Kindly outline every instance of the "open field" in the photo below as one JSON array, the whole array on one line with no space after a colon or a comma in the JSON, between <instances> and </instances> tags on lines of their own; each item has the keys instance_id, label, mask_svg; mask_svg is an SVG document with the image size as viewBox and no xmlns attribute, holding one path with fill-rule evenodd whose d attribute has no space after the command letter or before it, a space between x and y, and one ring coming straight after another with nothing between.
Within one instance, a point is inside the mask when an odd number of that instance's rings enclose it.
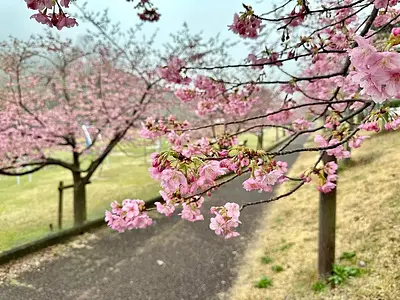
<instances>
[{"instance_id":1,"label":"open field","mask_svg":"<svg viewBox=\"0 0 400 300\"><path fill-rule=\"evenodd\" d=\"M57 230L58 194L58 185L61 180L66 185L72 184L72 176L70 172L59 167L49 167L32 175L32 182L28 181L28 176L21 177L19 186L15 177L0 176L0 252L13 247L44 236L50 232L50 223L53 227L53 230ZM101 217L112 201L116 200L120 201L126 198L150 199L158 195L159 185L150 176L148 171L149 165L149 154L157 150L148 147L126 145L122 148L131 156L126 156L118 146L95 174L87 188L87 204L88 220ZM63 229L71 227L73 222L72 213L72 189L64 190ZM248 147L256 147L257 137L253 134L244 134L239 137L240 141L248 140ZM264 146L275 142L275 130L265 130L264 139ZM57 156L61 156L65 159L68 153L57 153ZM162 147L166 150L167 144L163 143Z\"/></svg>"},{"instance_id":2,"label":"open field","mask_svg":"<svg viewBox=\"0 0 400 300\"><path fill-rule=\"evenodd\" d=\"M0 251L7 249L43 236L50 232L49 224L53 224L53 228L57 231L58 189L59 181L63 181L65 186L72 183L72 176L69 171L59 167L49 167L41 171L34 173L32 177L32 182L28 182L28 176L22 177L18 186L15 177L0 177ZM148 172L149 164L142 148L136 155L143 155L136 158L128 157L118 150L114 151L104 164L94 175L92 183L87 186L87 203L88 219L100 218L111 201L132 198L150 199L158 194L158 184L152 180ZM64 193L63 229L72 226L72 189L66 189ZM149 150L149 154L155 150Z\"/></svg>"},{"instance_id":3,"label":"open field","mask_svg":"<svg viewBox=\"0 0 400 300\"><path fill-rule=\"evenodd\" d=\"M264 207L264 218L260 219L259 229L250 243L238 271L239 276L230 292L230 300L300 299L397 299L400 292L400 275L398 267L400 262L400 208L398 172L400 165L400 154L398 150L400 145L399 132L375 135L366 141L362 148L354 150L352 160L348 167L341 167L338 186L336 257L339 264L357 266L362 270L362 276L355 278L350 278L348 282L334 289L325 288L319 294L313 291L312 287L317 281L318 193L313 182L305 186L293 195ZM293 176L298 176L315 161L317 153L302 153L289 173ZM339 259L343 252L355 252L356 256L349 261ZM289 191L294 185L290 183L278 189L279 194Z\"/></svg>"}]
</instances>

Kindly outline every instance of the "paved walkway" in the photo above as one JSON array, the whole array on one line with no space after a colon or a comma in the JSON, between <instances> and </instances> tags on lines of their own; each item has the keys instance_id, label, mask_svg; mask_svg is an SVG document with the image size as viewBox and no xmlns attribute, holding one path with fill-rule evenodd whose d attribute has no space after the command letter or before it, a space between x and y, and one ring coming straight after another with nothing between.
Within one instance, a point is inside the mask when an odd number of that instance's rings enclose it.
<instances>
[{"instance_id":1,"label":"paved walkway","mask_svg":"<svg viewBox=\"0 0 400 300\"><path fill-rule=\"evenodd\" d=\"M208 227L208 221L192 223L182 220L177 216L157 219L152 227L142 230L137 230L120 234L103 229L102 238L90 243L91 249L75 249L72 256L60 258L42 265L39 270L22 273L18 279L24 285L0 285L0 300L128 300L171 300L218 299L217 294L227 291L236 275L236 266L254 229L257 224L256 220L261 210L259 205L244 209L241 218L242 224L239 228L241 238L226 240L216 236ZM215 192L211 200L204 204L205 216L209 216L208 211L212 205L221 205L228 201L234 201L238 203L269 198L269 193L247 192L240 185L246 179L242 176ZM286 156L285 160L291 165L298 155ZM305 141L304 137L293 144L294 149L300 147Z\"/></svg>"}]
</instances>

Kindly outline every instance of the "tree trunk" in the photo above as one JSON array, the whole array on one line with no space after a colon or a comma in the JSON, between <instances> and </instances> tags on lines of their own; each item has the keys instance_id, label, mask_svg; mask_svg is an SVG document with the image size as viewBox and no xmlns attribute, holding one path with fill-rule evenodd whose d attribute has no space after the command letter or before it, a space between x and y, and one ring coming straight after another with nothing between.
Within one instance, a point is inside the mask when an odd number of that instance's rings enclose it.
<instances>
[{"instance_id":1,"label":"tree trunk","mask_svg":"<svg viewBox=\"0 0 400 300\"><path fill-rule=\"evenodd\" d=\"M73 173L74 186L73 188L74 192L73 196L74 214L74 226L78 226L83 224L86 220L86 186L85 181L81 178L81 174L79 173Z\"/></svg>"},{"instance_id":2,"label":"tree trunk","mask_svg":"<svg viewBox=\"0 0 400 300\"><path fill-rule=\"evenodd\" d=\"M277 126L276 128L275 141L278 141L279 137L279 129Z\"/></svg>"},{"instance_id":3,"label":"tree trunk","mask_svg":"<svg viewBox=\"0 0 400 300\"><path fill-rule=\"evenodd\" d=\"M257 150L259 150L263 149L263 141L264 133L262 129L258 132L257 137Z\"/></svg>"},{"instance_id":4,"label":"tree trunk","mask_svg":"<svg viewBox=\"0 0 400 300\"><path fill-rule=\"evenodd\" d=\"M319 207L319 236L318 259L318 271L320 280L326 280L331 275L333 266L335 259L335 237L336 215L336 188L331 191L332 192L325 194L320 192ZM323 161L324 165L328 162L332 161L336 163L336 158L333 156L328 156L325 151L323 155Z\"/></svg>"}]
</instances>

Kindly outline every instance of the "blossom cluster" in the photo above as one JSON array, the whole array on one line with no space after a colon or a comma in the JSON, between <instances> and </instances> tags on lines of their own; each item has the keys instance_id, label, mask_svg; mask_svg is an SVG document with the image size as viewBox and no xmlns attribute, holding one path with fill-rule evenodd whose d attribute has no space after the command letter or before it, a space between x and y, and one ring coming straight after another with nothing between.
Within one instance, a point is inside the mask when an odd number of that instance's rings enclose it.
<instances>
[{"instance_id":1,"label":"blossom cluster","mask_svg":"<svg viewBox=\"0 0 400 300\"><path fill-rule=\"evenodd\" d=\"M238 204L229 202L222 207L211 207L210 212L211 214L215 214L215 217L211 218L211 222L209 226L211 230L215 231L216 235L222 236L227 239L232 237L236 237L240 235L239 233L235 231L235 228L238 227L241 222L239 220L240 212L240 208Z\"/></svg>"},{"instance_id":2,"label":"blossom cluster","mask_svg":"<svg viewBox=\"0 0 400 300\"><path fill-rule=\"evenodd\" d=\"M324 167L320 173L321 183L317 187L318 190L323 193L328 193L332 191L336 186L337 175L336 174L338 167L338 165L334 162L327 162ZM326 179L324 175L324 174L327 174Z\"/></svg>"},{"instance_id":3,"label":"blossom cluster","mask_svg":"<svg viewBox=\"0 0 400 300\"><path fill-rule=\"evenodd\" d=\"M234 14L233 24L228 26L229 30L231 30L243 38L247 38L254 39L258 37L260 33L264 26L262 24L261 20L254 15L252 10L248 10L240 15Z\"/></svg>"},{"instance_id":4,"label":"blossom cluster","mask_svg":"<svg viewBox=\"0 0 400 300\"><path fill-rule=\"evenodd\" d=\"M172 83L181 84L187 84L191 82L191 79L187 77L184 78L181 74L181 69L185 66L185 62L181 59L175 56L172 56L168 61L168 65L165 67L160 67L157 69L160 77L163 78Z\"/></svg>"},{"instance_id":5,"label":"blossom cluster","mask_svg":"<svg viewBox=\"0 0 400 300\"><path fill-rule=\"evenodd\" d=\"M47 25L51 27L55 26L58 30L60 30L65 27L70 28L78 25L76 19L68 16L62 9L62 7L68 8L69 6L70 0L61 0L57 1L51 0L25 0L28 8L34 10L38 10L38 13L31 16L31 19L34 19L38 22ZM55 12L56 7L58 7L58 13ZM48 12L48 10L52 10L52 13Z\"/></svg>"},{"instance_id":6,"label":"blossom cluster","mask_svg":"<svg viewBox=\"0 0 400 300\"><path fill-rule=\"evenodd\" d=\"M361 37L356 37L355 40L359 46L349 50L349 56L354 69L349 75L352 81L360 86L363 89L361 93L369 96L376 102L381 103L389 99L400 98L400 53L394 52L378 52L374 46L367 40Z\"/></svg>"},{"instance_id":7,"label":"blossom cluster","mask_svg":"<svg viewBox=\"0 0 400 300\"><path fill-rule=\"evenodd\" d=\"M154 139L175 130L181 130L186 128L190 125L188 121L179 122L174 118L171 114L166 121L161 118L157 120L152 117L147 117L140 131L140 135L144 138L149 139ZM173 132L172 135L169 136L173 136Z\"/></svg>"},{"instance_id":8,"label":"blossom cluster","mask_svg":"<svg viewBox=\"0 0 400 300\"><path fill-rule=\"evenodd\" d=\"M139 8L143 9L142 12L138 13L139 18L143 21L154 22L158 21L159 20L161 15L158 11L157 8L154 8L152 3L148 0L139 0L137 6L136 4L135 9Z\"/></svg>"},{"instance_id":9,"label":"blossom cluster","mask_svg":"<svg viewBox=\"0 0 400 300\"><path fill-rule=\"evenodd\" d=\"M152 220L145 211L145 202L141 200L133 199L135 200L127 199L123 200L121 205L115 200L111 205L112 211L106 211L105 221L107 222L108 226L115 230L119 232L124 232L125 230L129 230L141 228L146 228L152 224Z\"/></svg>"},{"instance_id":10,"label":"blossom cluster","mask_svg":"<svg viewBox=\"0 0 400 300\"><path fill-rule=\"evenodd\" d=\"M243 182L243 188L248 191L257 190L267 192L272 192L274 185L278 183L284 183L287 179L284 174L287 170L287 163L282 161L276 161L272 160L270 164L262 164L254 168L253 176Z\"/></svg>"}]
</instances>

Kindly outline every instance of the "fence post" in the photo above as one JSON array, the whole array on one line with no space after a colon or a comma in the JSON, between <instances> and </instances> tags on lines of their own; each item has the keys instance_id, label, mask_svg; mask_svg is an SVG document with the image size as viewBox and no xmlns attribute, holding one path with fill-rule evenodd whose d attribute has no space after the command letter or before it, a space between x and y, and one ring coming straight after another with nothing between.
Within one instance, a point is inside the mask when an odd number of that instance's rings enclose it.
<instances>
[{"instance_id":1,"label":"fence post","mask_svg":"<svg viewBox=\"0 0 400 300\"><path fill-rule=\"evenodd\" d=\"M353 131L355 126L354 127L354 122L356 122L354 117L349 120L350 121L349 126L349 131L351 132ZM345 149L350 152L351 155L351 150L352 150L349 145L349 142L345 143ZM350 163L351 159L351 157L349 157L344 159L344 164L347 165ZM351 111L347 110L347 114L350 114L350 112Z\"/></svg>"},{"instance_id":2,"label":"fence post","mask_svg":"<svg viewBox=\"0 0 400 300\"><path fill-rule=\"evenodd\" d=\"M63 181L61 181L60 180L58 189L59 193L58 211L58 227L60 231L62 228L62 223L63 205L63 190L64 188Z\"/></svg>"}]
</instances>

